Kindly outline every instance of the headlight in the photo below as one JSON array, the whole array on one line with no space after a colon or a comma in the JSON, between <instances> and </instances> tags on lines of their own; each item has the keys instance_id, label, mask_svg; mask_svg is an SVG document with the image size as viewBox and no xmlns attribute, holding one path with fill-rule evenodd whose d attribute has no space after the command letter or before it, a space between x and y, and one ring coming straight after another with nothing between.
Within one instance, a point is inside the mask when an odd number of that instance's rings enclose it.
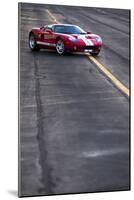
<instances>
[{"instance_id":1,"label":"headlight","mask_svg":"<svg viewBox=\"0 0 134 200\"><path fill-rule=\"evenodd\" d=\"M76 42L77 40L77 39L72 37L68 37L68 39L72 42Z\"/></svg>"},{"instance_id":2,"label":"headlight","mask_svg":"<svg viewBox=\"0 0 134 200\"><path fill-rule=\"evenodd\" d=\"M102 41L101 37L96 37L96 41L99 42L103 43L102 42Z\"/></svg>"}]
</instances>

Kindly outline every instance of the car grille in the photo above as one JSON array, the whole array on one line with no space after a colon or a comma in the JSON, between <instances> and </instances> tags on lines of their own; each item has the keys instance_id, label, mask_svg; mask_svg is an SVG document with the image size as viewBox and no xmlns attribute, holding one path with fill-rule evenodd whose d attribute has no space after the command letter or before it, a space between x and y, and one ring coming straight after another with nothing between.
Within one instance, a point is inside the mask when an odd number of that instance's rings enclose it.
<instances>
[{"instance_id":1,"label":"car grille","mask_svg":"<svg viewBox=\"0 0 134 200\"><path fill-rule=\"evenodd\" d=\"M84 50L95 50L95 47L93 46L84 46Z\"/></svg>"}]
</instances>

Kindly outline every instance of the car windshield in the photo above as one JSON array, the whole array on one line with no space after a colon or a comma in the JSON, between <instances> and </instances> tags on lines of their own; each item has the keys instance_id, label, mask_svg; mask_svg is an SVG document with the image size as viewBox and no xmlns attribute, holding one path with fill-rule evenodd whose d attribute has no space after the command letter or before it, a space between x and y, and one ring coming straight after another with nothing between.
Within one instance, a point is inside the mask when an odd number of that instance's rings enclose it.
<instances>
[{"instance_id":1,"label":"car windshield","mask_svg":"<svg viewBox=\"0 0 134 200\"><path fill-rule=\"evenodd\" d=\"M74 25L70 26L72 25L58 25L54 27L54 32L58 33L71 34L86 34L86 32L84 30L77 26L72 26Z\"/></svg>"}]
</instances>

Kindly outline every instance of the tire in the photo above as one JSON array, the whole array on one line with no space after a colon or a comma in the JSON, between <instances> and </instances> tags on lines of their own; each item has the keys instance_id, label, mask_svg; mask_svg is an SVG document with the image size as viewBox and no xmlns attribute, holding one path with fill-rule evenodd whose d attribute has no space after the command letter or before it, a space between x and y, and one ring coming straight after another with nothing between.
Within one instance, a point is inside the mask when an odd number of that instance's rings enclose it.
<instances>
[{"instance_id":1,"label":"tire","mask_svg":"<svg viewBox=\"0 0 134 200\"><path fill-rule=\"evenodd\" d=\"M36 40L35 37L33 33L30 33L29 36L29 47L31 50L32 51L39 51L40 49L37 43L36 44Z\"/></svg>"},{"instance_id":2,"label":"tire","mask_svg":"<svg viewBox=\"0 0 134 200\"><path fill-rule=\"evenodd\" d=\"M57 40L56 45L56 50L59 55L64 55L65 53L65 48L64 41L62 39L58 39L60 40Z\"/></svg>"}]
</instances>

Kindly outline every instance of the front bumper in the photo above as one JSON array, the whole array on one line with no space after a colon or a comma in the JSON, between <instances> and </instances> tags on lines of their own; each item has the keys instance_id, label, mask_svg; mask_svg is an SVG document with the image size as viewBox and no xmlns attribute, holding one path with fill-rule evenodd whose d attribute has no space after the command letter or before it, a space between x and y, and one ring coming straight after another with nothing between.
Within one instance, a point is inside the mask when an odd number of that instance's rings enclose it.
<instances>
[{"instance_id":1,"label":"front bumper","mask_svg":"<svg viewBox=\"0 0 134 200\"><path fill-rule=\"evenodd\" d=\"M66 46L66 49L73 52L96 52L100 51L101 45L94 46L96 45L92 46L85 46L74 44L72 45L70 45Z\"/></svg>"},{"instance_id":2,"label":"front bumper","mask_svg":"<svg viewBox=\"0 0 134 200\"><path fill-rule=\"evenodd\" d=\"M85 46L84 48L84 52L96 52L100 51L101 46Z\"/></svg>"}]
</instances>

